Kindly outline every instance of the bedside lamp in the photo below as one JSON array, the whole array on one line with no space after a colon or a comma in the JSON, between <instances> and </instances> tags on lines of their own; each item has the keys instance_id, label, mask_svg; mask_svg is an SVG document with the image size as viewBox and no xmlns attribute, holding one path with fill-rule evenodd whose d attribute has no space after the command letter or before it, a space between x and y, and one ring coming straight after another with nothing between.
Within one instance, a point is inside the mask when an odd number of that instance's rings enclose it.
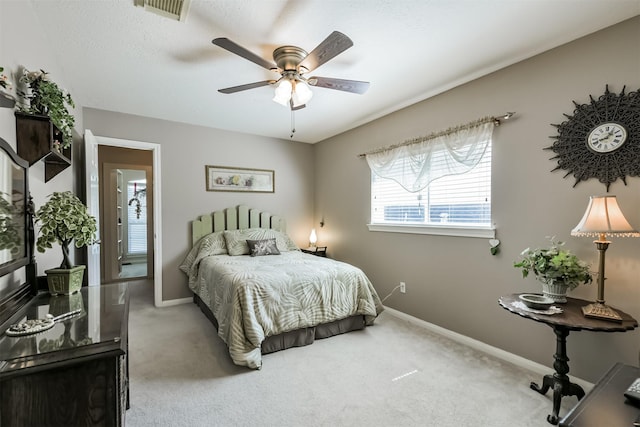
<instances>
[{"instance_id":1,"label":"bedside lamp","mask_svg":"<svg viewBox=\"0 0 640 427\"><path fill-rule=\"evenodd\" d=\"M317 242L317 237L315 229L316 228L312 229L309 238L309 243L310 247L315 247Z\"/></svg>"},{"instance_id":2,"label":"bedside lamp","mask_svg":"<svg viewBox=\"0 0 640 427\"><path fill-rule=\"evenodd\" d=\"M599 237L594 242L599 253L598 288L598 294L596 302L582 307L583 314L587 317L616 321L622 321L621 316L613 309L605 304L604 297L605 265L605 252L611 242L606 240L607 236L624 237L640 237L640 233L627 222L618 205L616 196L591 196L586 212L580 222L571 232L571 236Z\"/></svg>"}]
</instances>

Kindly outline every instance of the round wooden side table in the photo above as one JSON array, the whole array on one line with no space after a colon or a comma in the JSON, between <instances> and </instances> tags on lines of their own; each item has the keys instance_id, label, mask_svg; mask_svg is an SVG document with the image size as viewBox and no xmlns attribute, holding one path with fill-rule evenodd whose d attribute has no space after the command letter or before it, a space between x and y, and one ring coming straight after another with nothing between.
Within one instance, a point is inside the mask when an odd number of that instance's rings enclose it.
<instances>
[{"instance_id":1,"label":"round wooden side table","mask_svg":"<svg viewBox=\"0 0 640 427\"><path fill-rule=\"evenodd\" d=\"M551 388L553 392L553 411L547 418L548 422L555 425L559 420L559 411L562 397L574 395L580 400L585 394L583 389L577 384L571 382L568 375L569 369L566 347L566 339L570 331L579 331L584 330L606 332L624 332L638 327L638 322L632 316L619 310L615 310L623 317L621 322L608 321L585 317L582 312L582 307L592 302L568 297L566 304L557 304L563 311L557 314L541 314L530 310L520 304L519 294L510 294L499 298L499 305L510 312L529 319L546 324L553 328L556 338L556 349L553 366L555 371L554 375L545 375L541 386L534 382L530 384L530 388L544 395Z\"/></svg>"}]
</instances>

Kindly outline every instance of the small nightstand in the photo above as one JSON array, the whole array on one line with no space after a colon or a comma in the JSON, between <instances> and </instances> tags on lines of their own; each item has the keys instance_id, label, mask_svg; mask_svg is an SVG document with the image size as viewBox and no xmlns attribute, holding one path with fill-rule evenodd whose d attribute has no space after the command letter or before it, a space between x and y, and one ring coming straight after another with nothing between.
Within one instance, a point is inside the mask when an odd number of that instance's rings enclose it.
<instances>
[{"instance_id":1,"label":"small nightstand","mask_svg":"<svg viewBox=\"0 0 640 427\"><path fill-rule=\"evenodd\" d=\"M326 257L327 255L326 254L327 246L316 246L314 247L302 248L301 251L308 254L311 254L322 257Z\"/></svg>"},{"instance_id":2,"label":"small nightstand","mask_svg":"<svg viewBox=\"0 0 640 427\"><path fill-rule=\"evenodd\" d=\"M561 400L564 396L576 396L580 401L586 394L580 385L570 382L569 373L569 360L566 349L566 339L571 331L618 332L624 332L632 330L638 327L638 321L628 314L618 310L623 319L620 323L585 317L582 311L582 307L590 303L589 301L567 297L567 302L562 305L562 313L554 315L542 314L530 311L515 304L519 299L519 293L500 297L499 304L513 314L551 326L556 336L556 349L553 366L555 374L544 375L542 385L531 381L530 388L544 395L550 388L553 392L553 409L552 414L548 415L547 420L550 424L558 425ZM566 425L581 427L596 425L623 426L619 423L605 423L588 424L580 422L576 424L567 423ZM618 398L620 402L624 402L623 389Z\"/></svg>"}]
</instances>

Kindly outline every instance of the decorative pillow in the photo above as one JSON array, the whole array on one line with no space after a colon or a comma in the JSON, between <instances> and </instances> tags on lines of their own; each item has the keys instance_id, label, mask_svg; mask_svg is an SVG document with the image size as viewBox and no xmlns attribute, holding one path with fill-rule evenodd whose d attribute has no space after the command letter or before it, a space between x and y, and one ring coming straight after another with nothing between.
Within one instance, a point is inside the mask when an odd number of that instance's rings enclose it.
<instances>
[{"instance_id":1,"label":"decorative pillow","mask_svg":"<svg viewBox=\"0 0 640 427\"><path fill-rule=\"evenodd\" d=\"M243 255L249 254L250 252L247 240L256 240L275 239L277 249L281 252L299 250L297 246L291 240L287 235L276 230L259 228L250 228L241 230L230 230L224 231L224 236L226 243L228 254L232 256Z\"/></svg>"},{"instance_id":2,"label":"decorative pillow","mask_svg":"<svg viewBox=\"0 0 640 427\"><path fill-rule=\"evenodd\" d=\"M275 231L281 238L276 237L276 242L278 246L281 251L299 251L300 249L286 233Z\"/></svg>"},{"instance_id":3,"label":"decorative pillow","mask_svg":"<svg viewBox=\"0 0 640 427\"><path fill-rule=\"evenodd\" d=\"M254 257L255 256L276 255L280 255L280 252L277 247L275 237L270 239L258 240L246 240L250 252L250 256Z\"/></svg>"}]
</instances>

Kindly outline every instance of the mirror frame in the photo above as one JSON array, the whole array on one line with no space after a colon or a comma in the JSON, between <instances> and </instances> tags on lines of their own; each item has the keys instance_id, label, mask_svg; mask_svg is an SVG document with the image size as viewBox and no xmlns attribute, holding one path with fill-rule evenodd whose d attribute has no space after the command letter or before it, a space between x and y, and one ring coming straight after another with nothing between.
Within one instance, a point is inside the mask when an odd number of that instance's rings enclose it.
<instances>
[{"instance_id":1,"label":"mirror frame","mask_svg":"<svg viewBox=\"0 0 640 427\"><path fill-rule=\"evenodd\" d=\"M31 232L29 226L29 220L30 216L29 209L29 196L28 173L29 163L18 155L5 139L0 138L0 149L4 151L18 167L22 168L24 187L24 196L25 200L23 205L22 212L24 227L24 231L23 235L25 248L24 255L7 262L0 266L0 276L3 276L29 264L32 249L31 238Z\"/></svg>"}]
</instances>

